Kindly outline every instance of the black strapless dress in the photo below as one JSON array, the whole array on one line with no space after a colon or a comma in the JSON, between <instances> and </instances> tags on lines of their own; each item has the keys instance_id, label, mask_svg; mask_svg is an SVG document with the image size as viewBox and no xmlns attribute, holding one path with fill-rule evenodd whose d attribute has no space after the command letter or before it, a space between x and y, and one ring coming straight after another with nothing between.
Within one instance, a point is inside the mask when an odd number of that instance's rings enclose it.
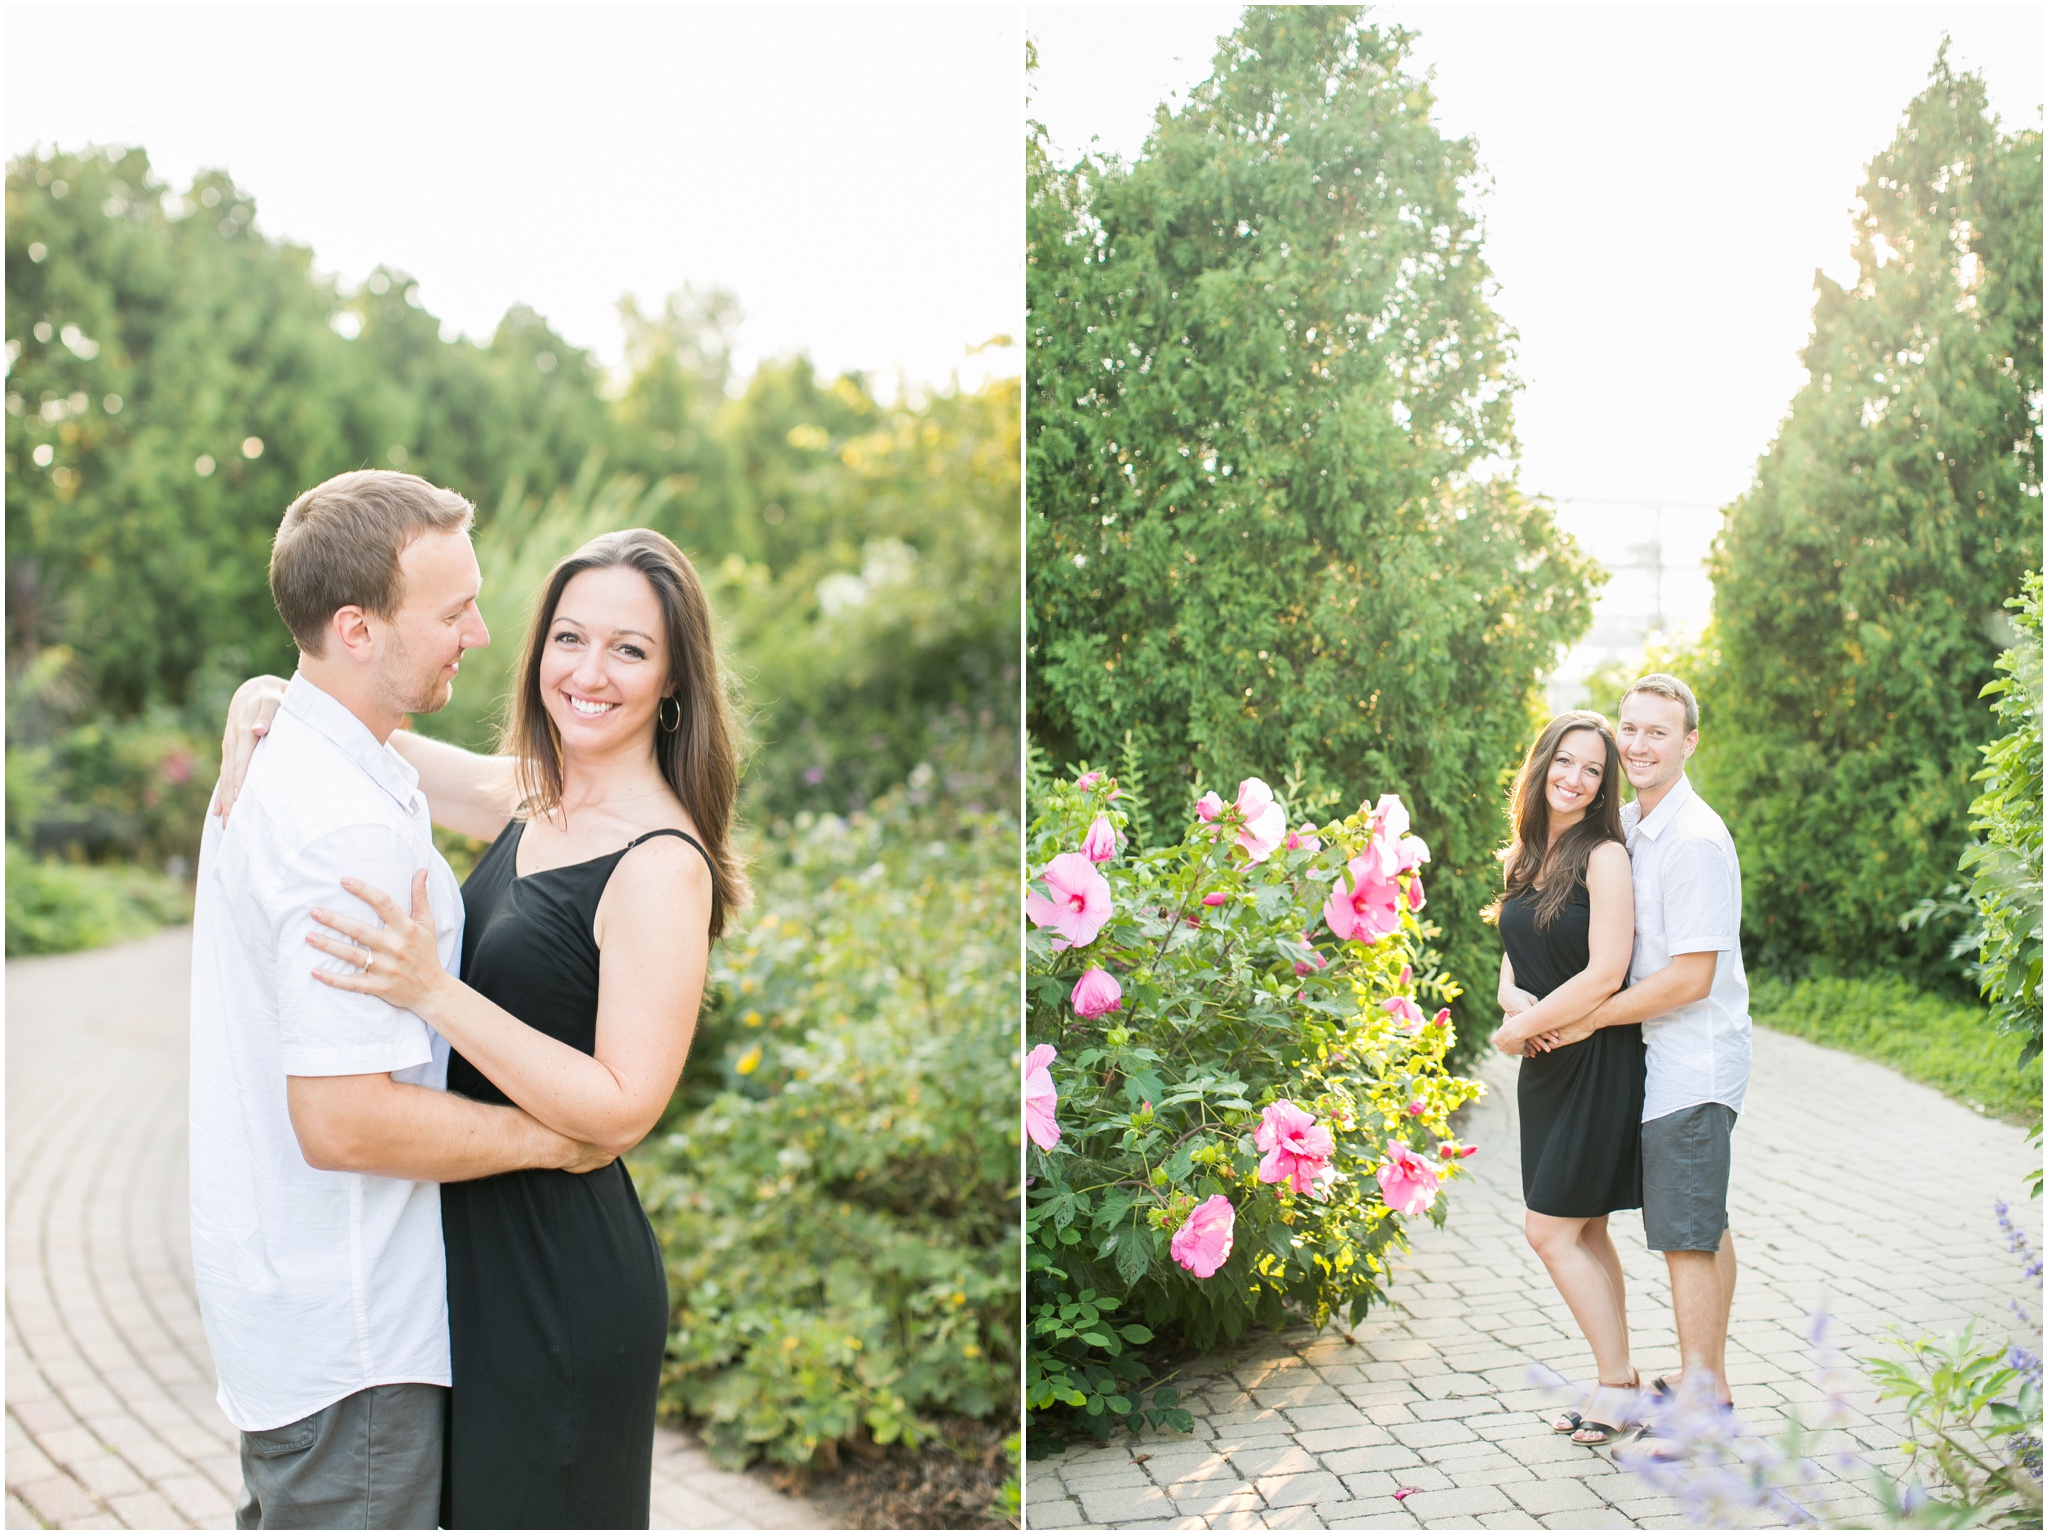
<instances>
[{"instance_id":1,"label":"black strapless dress","mask_svg":"<svg viewBox=\"0 0 2048 1535\"><path fill-rule=\"evenodd\" d=\"M1639 1023L1601 1029L1583 1041L1522 1059L1517 1090L1525 1206L1536 1213L1565 1218L1587 1218L1642 1206L1640 1130L1645 1091L1645 1049ZM1589 964L1590 901L1582 884L1547 928L1537 929L1529 895L1512 896L1502 903L1498 926L1518 986L1542 999Z\"/></svg>"},{"instance_id":2,"label":"black strapless dress","mask_svg":"<svg viewBox=\"0 0 2048 1535\"><path fill-rule=\"evenodd\" d=\"M656 1399L670 1316L662 1253L622 1161L590 1175L531 1169L441 1187L453 1373L442 1520L445 1528L648 1528ZM532 1027L594 1055L600 960L591 925L606 882L627 850L519 879L514 868L523 825L515 821L489 848L463 886L466 911L462 973L467 984ZM458 1053L449 1059L448 1090L494 1105L511 1101Z\"/></svg>"}]
</instances>

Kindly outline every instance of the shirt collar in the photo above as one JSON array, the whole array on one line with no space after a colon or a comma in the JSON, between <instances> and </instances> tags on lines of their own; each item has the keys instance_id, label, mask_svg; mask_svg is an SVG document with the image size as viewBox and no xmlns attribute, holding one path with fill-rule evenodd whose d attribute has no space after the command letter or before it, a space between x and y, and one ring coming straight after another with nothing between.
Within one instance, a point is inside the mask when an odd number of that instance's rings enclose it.
<instances>
[{"instance_id":1,"label":"shirt collar","mask_svg":"<svg viewBox=\"0 0 2048 1535\"><path fill-rule=\"evenodd\" d=\"M1677 815L1685 802L1695 796L1688 775L1682 774L1653 811L1639 820L1637 829L1641 834L1654 840Z\"/></svg>"},{"instance_id":2,"label":"shirt collar","mask_svg":"<svg viewBox=\"0 0 2048 1535\"><path fill-rule=\"evenodd\" d=\"M367 726L347 707L296 671L288 684L280 707L339 748L409 813L414 811L419 779L416 770L386 744L379 743Z\"/></svg>"}]
</instances>

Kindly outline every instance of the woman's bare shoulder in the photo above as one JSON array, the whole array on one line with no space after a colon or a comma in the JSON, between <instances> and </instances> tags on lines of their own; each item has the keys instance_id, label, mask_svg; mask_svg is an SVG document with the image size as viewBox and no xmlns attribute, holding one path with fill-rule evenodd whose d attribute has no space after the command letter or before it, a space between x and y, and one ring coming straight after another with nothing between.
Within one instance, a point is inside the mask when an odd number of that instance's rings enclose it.
<instances>
[{"instance_id":1,"label":"woman's bare shoulder","mask_svg":"<svg viewBox=\"0 0 2048 1535\"><path fill-rule=\"evenodd\" d=\"M1626 880L1630 878L1630 857L1624 844L1620 842L1606 841L1597 845L1590 854L1588 865L1589 878L1596 877L1616 878Z\"/></svg>"}]
</instances>

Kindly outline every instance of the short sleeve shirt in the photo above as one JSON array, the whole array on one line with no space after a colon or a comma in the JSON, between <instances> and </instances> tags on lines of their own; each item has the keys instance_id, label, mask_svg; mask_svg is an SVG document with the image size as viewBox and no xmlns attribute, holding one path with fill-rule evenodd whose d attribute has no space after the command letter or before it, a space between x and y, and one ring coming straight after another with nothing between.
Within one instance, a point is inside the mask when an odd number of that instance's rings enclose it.
<instances>
[{"instance_id":1,"label":"short sleeve shirt","mask_svg":"<svg viewBox=\"0 0 2048 1535\"><path fill-rule=\"evenodd\" d=\"M1721 819L1682 776L1646 818L1634 802L1623 808L1623 826L1631 859L1637 928L1629 977L1633 985L1668 967L1677 955L1712 951L1717 957L1712 987L1705 998L1644 1022L1647 1080L1643 1117L1646 1122L1701 1103L1717 1102L1741 1113L1751 1065L1752 1032L1740 944L1741 876L1734 843Z\"/></svg>"},{"instance_id":2,"label":"short sleeve shirt","mask_svg":"<svg viewBox=\"0 0 2048 1535\"><path fill-rule=\"evenodd\" d=\"M416 773L344 706L302 676L294 677L225 826L209 814L201 847L193 943L190 1112L191 1230L197 1297L218 1373L220 1405L232 1424L249 1433L283 1426L374 1384L451 1381L438 1184L312 1168L301 1152L288 1112L286 1077L376 1074L435 1089L445 1086L447 1047L415 1014L316 982L311 971L351 969L307 945L314 906L377 921L339 882L349 874L407 902L413 875L425 867L443 966L458 968L464 911L455 877L435 848Z\"/></svg>"}]
</instances>

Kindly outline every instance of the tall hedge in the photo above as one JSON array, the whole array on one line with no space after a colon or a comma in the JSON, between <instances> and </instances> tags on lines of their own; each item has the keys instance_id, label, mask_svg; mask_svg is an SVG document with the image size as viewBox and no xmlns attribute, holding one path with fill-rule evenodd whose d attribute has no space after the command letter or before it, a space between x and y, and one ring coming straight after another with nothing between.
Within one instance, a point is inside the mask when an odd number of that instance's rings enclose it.
<instances>
[{"instance_id":1,"label":"tall hedge","mask_svg":"<svg viewBox=\"0 0 2048 1535\"><path fill-rule=\"evenodd\" d=\"M1399 793L1432 834L1428 913L1443 925L1449 967L1468 987L1485 982L1499 951L1477 916L1499 877L1491 855L1503 833L1503 781L1533 729L1537 682L1587 624L1595 569L1557 529L1549 511L1502 482L1474 483L1478 461L1512 457L1510 334L1492 309L1470 189L1477 172L1474 145L1436 130L1430 90L1408 67L1409 32L1365 24L1354 7L1253 7L1219 51L1213 76L1159 123L1139 159L1054 164L1042 132L1028 146L1028 707L1034 736L1056 762L1129 758L1164 805L1197 782L1231 795L1241 777L1301 775L1303 810L1348 809L1367 794Z\"/></svg>"},{"instance_id":2,"label":"tall hedge","mask_svg":"<svg viewBox=\"0 0 2048 1535\"><path fill-rule=\"evenodd\" d=\"M1738 838L1745 870L1745 946L1753 963L1776 969L1859 967L1877 960L1928 974L1948 972L1947 932L1899 929L1898 914L1950 881L1965 842L1979 746L1992 732L1981 695L2008 630L2001 607L2041 559L2040 441L2042 149L2038 130L2004 133L1988 111L1981 78L1953 73L1943 53L1889 146L1870 163L1854 227L1858 282L1846 288L1818 274L1813 336L1802 356L1808 374L1750 489L1732 506L1712 560L1718 654L1703 677L1703 742L1697 779Z\"/></svg>"}]
</instances>

